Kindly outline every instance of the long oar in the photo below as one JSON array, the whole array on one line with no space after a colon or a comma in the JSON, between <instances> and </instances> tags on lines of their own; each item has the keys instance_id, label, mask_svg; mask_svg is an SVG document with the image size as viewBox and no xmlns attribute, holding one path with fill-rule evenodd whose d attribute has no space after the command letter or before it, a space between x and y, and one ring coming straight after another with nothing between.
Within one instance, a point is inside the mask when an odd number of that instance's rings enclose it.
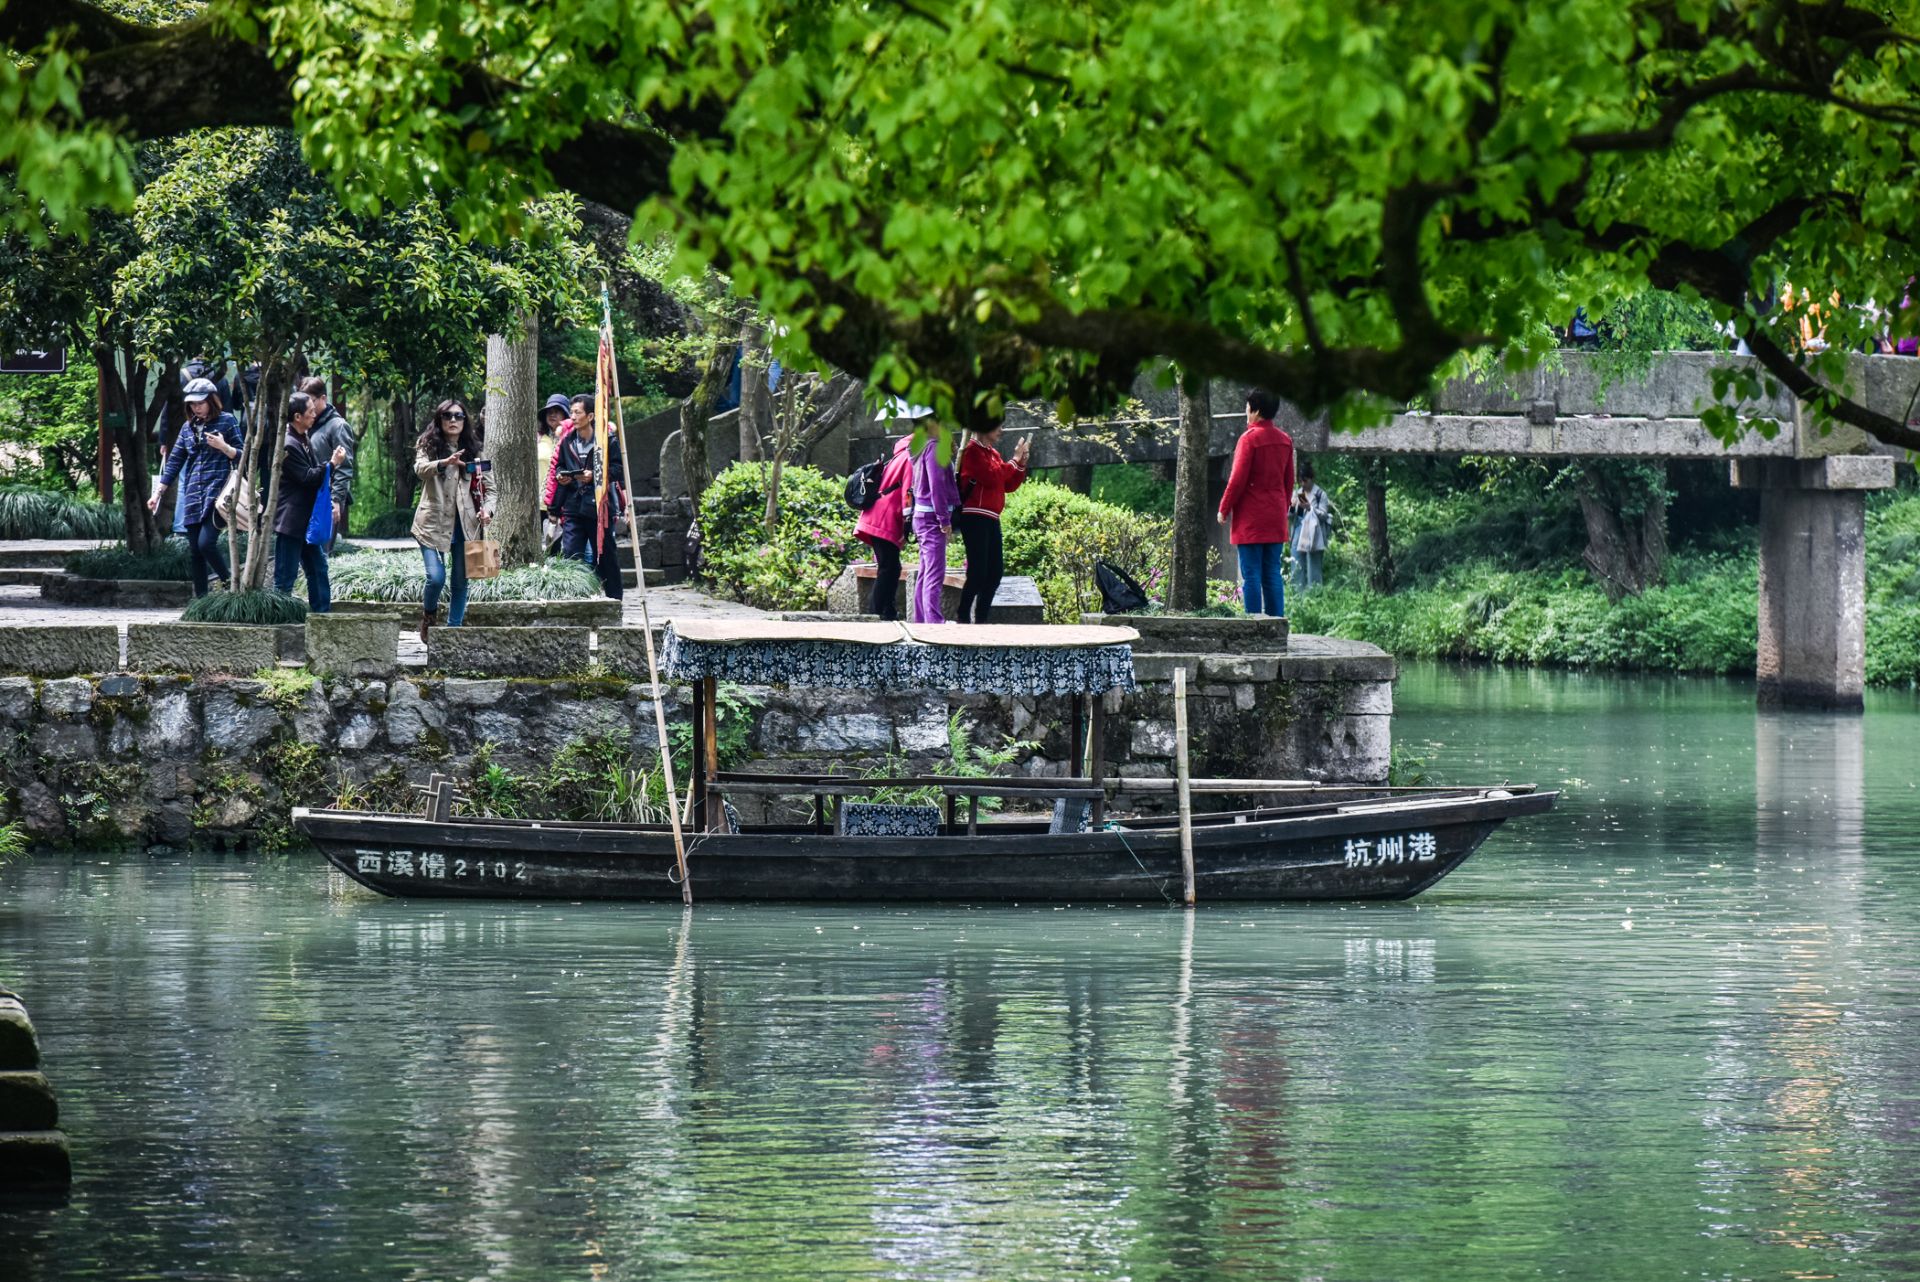
<instances>
[{"instance_id":1,"label":"long oar","mask_svg":"<svg viewBox=\"0 0 1920 1282\"><path fill-rule=\"evenodd\" d=\"M652 632L645 574L636 524L633 545L654 714L676 860L676 871L684 905L689 906L693 903L681 817L675 801L677 796L657 660ZM610 302L607 288L602 285L603 320L602 341L609 353L608 363L612 405L621 445L623 477L628 504L634 501L629 452L626 447L617 375L617 360L612 358L612 332ZM597 407L602 415L609 413L609 406Z\"/></svg>"}]
</instances>

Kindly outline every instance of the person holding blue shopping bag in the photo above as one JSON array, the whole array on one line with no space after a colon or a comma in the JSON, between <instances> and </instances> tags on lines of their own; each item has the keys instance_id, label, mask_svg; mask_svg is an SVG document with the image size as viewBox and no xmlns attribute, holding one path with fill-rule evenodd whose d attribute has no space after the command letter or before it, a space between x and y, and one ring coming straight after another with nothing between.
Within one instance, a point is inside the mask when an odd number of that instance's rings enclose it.
<instances>
[{"instance_id":1,"label":"person holding blue shopping bag","mask_svg":"<svg viewBox=\"0 0 1920 1282\"><path fill-rule=\"evenodd\" d=\"M415 471L421 483L420 503L411 532L422 551L426 576L419 635L424 645L435 620L439 599L452 577L447 626L462 627L468 598L466 543L483 538L485 526L493 519L496 495L490 460L478 459L484 437L481 425L458 399L443 401L416 441Z\"/></svg>"},{"instance_id":2,"label":"person holding blue shopping bag","mask_svg":"<svg viewBox=\"0 0 1920 1282\"><path fill-rule=\"evenodd\" d=\"M337 446L326 459L315 456L309 435L321 405L304 393L296 392L289 397L289 420L283 444L274 525L275 546L274 585L277 592L290 593L296 578L304 574L309 608L314 613L329 613L331 600L326 547L332 536L331 470L346 459L345 447Z\"/></svg>"}]
</instances>

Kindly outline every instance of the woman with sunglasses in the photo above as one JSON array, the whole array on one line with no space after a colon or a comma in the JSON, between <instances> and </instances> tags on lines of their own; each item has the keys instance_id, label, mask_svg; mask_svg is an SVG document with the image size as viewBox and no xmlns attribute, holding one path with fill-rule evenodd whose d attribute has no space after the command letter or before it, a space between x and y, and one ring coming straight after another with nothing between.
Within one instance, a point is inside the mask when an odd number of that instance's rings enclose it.
<instances>
[{"instance_id":1,"label":"woman with sunglasses","mask_svg":"<svg viewBox=\"0 0 1920 1282\"><path fill-rule=\"evenodd\" d=\"M494 514L496 494L491 471L478 465L484 430L458 399L441 402L416 442L415 471L421 482L420 504L411 531L422 551L427 576L419 634L424 645L434 622L440 596L451 574L452 586L448 617L449 626L460 627L464 620L468 591L465 555L465 540L480 537Z\"/></svg>"}]
</instances>

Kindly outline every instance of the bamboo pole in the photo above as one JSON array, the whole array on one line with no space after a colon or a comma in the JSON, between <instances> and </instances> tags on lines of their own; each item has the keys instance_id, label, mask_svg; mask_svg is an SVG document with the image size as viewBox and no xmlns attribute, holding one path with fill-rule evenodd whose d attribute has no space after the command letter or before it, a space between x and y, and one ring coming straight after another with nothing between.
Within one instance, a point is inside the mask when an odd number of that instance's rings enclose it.
<instances>
[{"instance_id":1,"label":"bamboo pole","mask_svg":"<svg viewBox=\"0 0 1920 1282\"><path fill-rule=\"evenodd\" d=\"M660 756L675 852L676 870L684 905L690 907L693 902L684 835L679 811L675 803L677 794L649 610L645 572L637 536L633 541L643 628ZM613 413L620 432L623 478L630 511L634 495L631 480L630 458L624 435L624 417L621 407L615 359L611 364ZM603 284L603 339L611 349L612 337L610 301L607 289ZM599 412L604 415L610 411L608 406L598 406Z\"/></svg>"},{"instance_id":2,"label":"bamboo pole","mask_svg":"<svg viewBox=\"0 0 1920 1282\"><path fill-rule=\"evenodd\" d=\"M1175 667L1173 677L1180 846L1182 861L1184 904L1191 909L1196 901L1189 767L1187 704L1185 668Z\"/></svg>"}]
</instances>

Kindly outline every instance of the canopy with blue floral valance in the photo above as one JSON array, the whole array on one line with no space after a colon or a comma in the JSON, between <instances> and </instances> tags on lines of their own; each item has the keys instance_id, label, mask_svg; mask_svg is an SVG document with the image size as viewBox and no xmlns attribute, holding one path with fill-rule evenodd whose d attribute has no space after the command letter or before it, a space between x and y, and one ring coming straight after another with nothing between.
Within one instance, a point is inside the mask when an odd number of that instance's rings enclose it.
<instances>
[{"instance_id":1,"label":"canopy with blue floral valance","mask_svg":"<svg viewBox=\"0 0 1920 1282\"><path fill-rule=\"evenodd\" d=\"M717 679L736 683L875 690L915 689L1014 695L1095 695L1136 688L1131 645L1139 636L1133 629L1089 626L917 624L732 619L678 622L669 625L664 639L663 676L677 680Z\"/></svg>"}]
</instances>

